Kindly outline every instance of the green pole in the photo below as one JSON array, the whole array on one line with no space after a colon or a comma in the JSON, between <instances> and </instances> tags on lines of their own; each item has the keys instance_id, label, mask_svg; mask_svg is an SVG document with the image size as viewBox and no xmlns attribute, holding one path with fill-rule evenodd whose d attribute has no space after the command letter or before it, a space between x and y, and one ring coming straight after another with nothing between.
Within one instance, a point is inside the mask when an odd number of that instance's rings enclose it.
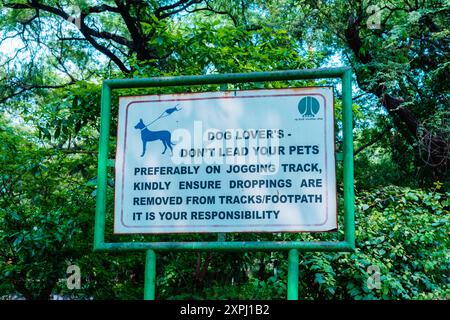
<instances>
[{"instance_id":1,"label":"green pole","mask_svg":"<svg viewBox=\"0 0 450 320\"><path fill-rule=\"evenodd\" d=\"M288 260L288 274L287 295L287 299L290 300L298 300L298 291L299 269L299 254L298 250L294 249L290 250L289 249Z\"/></svg>"},{"instance_id":2,"label":"green pole","mask_svg":"<svg viewBox=\"0 0 450 320\"><path fill-rule=\"evenodd\" d=\"M209 251L213 250L218 251L263 251L286 250L296 249L300 251L310 251L331 252L352 251L353 247L346 242L342 241L302 242L303 241L224 241L218 238L218 241L188 242L138 242L104 243L96 250L112 251L136 251L140 250L175 251Z\"/></svg>"},{"instance_id":3,"label":"green pole","mask_svg":"<svg viewBox=\"0 0 450 320\"><path fill-rule=\"evenodd\" d=\"M147 250L146 253L145 274L144 285L144 300L153 300L155 299L156 279L156 256L155 251L151 250Z\"/></svg>"},{"instance_id":4,"label":"green pole","mask_svg":"<svg viewBox=\"0 0 450 320\"><path fill-rule=\"evenodd\" d=\"M353 136L352 131L353 127L352 110L352 73L350 68L343 73L342 79L343 121L343 135L344 139L343 144L343 153L344 157L343 161L344 167L344 227L345 240L354 250L355 244L354 208L354 178L353 155Z\"/></svg>"},{"instance_id":5,"label":"green pole","mask_svg":"<svg viewBox=\"0 0 450 320\"><path fill-rule=\"evenodd\" d=\"M94 250L101 248L104 242L105 224L105 219L107 187L107 170L108 152L109 136L111 112L110 108L111 92L111 88L104 83L102 86L101 107L100 140L98 156L97 188L96 201L96 209L94 233Z\"/></svg>"},{"instance_id":6,"label":"green pole","mask_svg":"<svg viewBox=\"0 0 450 320\"><path fill-rule=\"evenodd\" d=\"M340 68L310 69L306 70L290 70L263 72L243 73L217 74L184 76L149 78L117 79L104 80L103 83L108 85L113 89L153 87L172 86L198 85L207 84L237 83L250 82L277 81L289 80L308 79L334 78L338 78L350 68L342 67Z\"/></svg>"}]
</instances>

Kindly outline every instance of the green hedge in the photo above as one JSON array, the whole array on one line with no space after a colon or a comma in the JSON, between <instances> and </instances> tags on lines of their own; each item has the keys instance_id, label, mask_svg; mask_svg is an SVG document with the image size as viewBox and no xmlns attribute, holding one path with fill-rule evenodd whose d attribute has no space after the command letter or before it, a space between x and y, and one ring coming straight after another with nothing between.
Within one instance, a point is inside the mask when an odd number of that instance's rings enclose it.
<instances>
[{"instance_id":1,"label":"green hedge","mask_svg":"<svg viewBox=\"0 0 450 320\"><path fill-rule=\"evenodd\" d=\"M357 194L356 201L356 232L357 250L352 253L300 253L300 272L299 289L301 299L449 299L450 291L448 272L450 263L449 244L449 227L450 193L439 190L441 185L437 184L435 189L427 191L392 186ZM286 288L287 260L286 253L249 253L247 254L233 254L235 267L227 267L227 263L233 263L228 254L218 255L210 265L201 290L192 285L192 269L184 269L180 267L180 260L168 261L158 279L160 297L164 299L202 298L223 299L237 298L244 299L286 299ZM378 275L374 272L379 272L379 286L373 281Z\"/></svg>"}]
</instances>

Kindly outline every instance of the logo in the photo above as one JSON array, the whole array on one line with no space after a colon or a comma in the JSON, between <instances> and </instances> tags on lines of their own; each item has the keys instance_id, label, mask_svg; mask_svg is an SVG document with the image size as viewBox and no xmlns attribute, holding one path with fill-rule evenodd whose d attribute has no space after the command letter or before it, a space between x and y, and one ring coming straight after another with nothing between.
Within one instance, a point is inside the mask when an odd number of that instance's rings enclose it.
<instances>
[{"instance_id":1,"label":"logo","mask_svg":"<svg viewBox=\"0 0 450 320\"><path fill-rule=\"evenodd\" d=\"M320 105L318 100L316 98L308 96L301 99L298 104L298 110L300 114L301 114L303 118L312 118L316 116L320 109Z\"/></svg>"}]
</instances>

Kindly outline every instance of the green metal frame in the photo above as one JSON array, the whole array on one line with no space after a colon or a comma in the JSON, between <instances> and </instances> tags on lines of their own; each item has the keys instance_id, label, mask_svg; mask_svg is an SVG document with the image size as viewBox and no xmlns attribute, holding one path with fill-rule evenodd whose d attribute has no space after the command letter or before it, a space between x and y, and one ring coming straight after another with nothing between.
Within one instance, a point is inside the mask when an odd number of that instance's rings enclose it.
<instances>
[{"instance_id":1,"label":"green metal frame","mask_svg":"<svg viewBox=\"0 0 450 320\"><path fill-rule=\"evenodd\" d=\"M299 251L353 251L355 247L354 201L353 152L352 117L352 76L351 69L347 67L334 68L246 73L223 74L132 79L124 79L104 80L102 84L100 140L99 144L96 210L94 237L94 251L134 251L141 250L146 251L146 260L144 294L144 299L154 299L155 293L156 257L155 251L264 251L289 250L288 263L288 291L287 296L289 300L298 299L298 275ZM324 79L327 78L338 78L342 79L343 145L343 154L336 154L336 158L343 161L344 203L344 241L319 241L315 242L293 241L226 241L223 233L218 235L218 241L194 242L105 242L105 222L107 183L108 151L111 114L111 93L113 89L177 86L195 85L274 81L312 79Z\"/></svg>"}]
</instances>

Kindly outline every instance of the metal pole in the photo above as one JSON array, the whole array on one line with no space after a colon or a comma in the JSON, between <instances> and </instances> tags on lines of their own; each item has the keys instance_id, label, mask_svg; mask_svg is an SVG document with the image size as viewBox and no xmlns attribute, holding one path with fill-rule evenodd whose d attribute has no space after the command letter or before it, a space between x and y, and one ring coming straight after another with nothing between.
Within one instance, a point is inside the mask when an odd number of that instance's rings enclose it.
<instances>
[{"instance_id":1,"label":"metal pole","mask_svg":"<svg viewBox=\"0 0 450 320\"><path fill-rule=\"evenodd\" d=\"M292 80L305 79L337 78L342 76L343 73L350 69L347 67L339 68L314 69L302 70L289 70L265 72L241 73L218 74L183 76L168 77L148 78L118 79L104 80L103 83L113 88L135 88L152 87L177 86L211 84L232 83L255 82Z\"/></svg>"},{"instance_id":2,"label":"metal pole","mask_svg":"<svg viewBox=\"0 0 450 320\"><path fill-rule=\"evenodd\" d=\"M104 243L96 250L113 251L136 251L140 250L175 251L260 251L286 250L296 249L302 251L338 252L347 251L349 252L353 250L349 243L342 241L339 242L335 241L309 242L295 241L222 241L219 238L218 241L186 242L140 242Z\"/></svg>"},{"instance_id":3,"label":"metal pole","mask_svg":"<svg viewBox=\"0 0 450 320\"><path fill-rule=\"evenodd\" d=\"M354 208L354 178L353 155L353 135L352 131L353 127L352 110L352 75L351 68L343 73L342 80L342 90L343 98L342 96L343 108L343 135L344 139L343 144L344 166L343 170L344 178L344 228L345 240L354 250L355 244Z\"/></svg>"},{"instance_id":4,"label":"metal pole","mask_svg":"<svg viewBox=\"0 0 450 320\"><path fill-rule=\"evenodd\" d=\"M98 158L97 188L96 201L95 229L94 230L94 250L101 248L104 242L105 224L106 201L107 189L107 173L108 151L109 135L111 112L110 104L111 98L111 88L105 84L102 85L101 108L101 124L99 149Z\"/></svg>"},{"instance_id":5,"label":"metal pole","mask_svg":"<svg viewBox=\"0 0 450 320\"><path fill-rule=\"evenodd\" d=\"M290 250L289 249L288 260L288 272L287 295L287 299L290 300L298 300L298 291L299 269L299 254L298 250L294 249Z\"/></svg>"},{"instance_id":6,"label":"metal pole","mask_svg":"<svg viewBox=\"0 0 450 320\"><path fill-rule=\"evenodd\" d=\"M155 287L156 273L156 255L154 251L152 250L147 250L146 253L145 271L144 288L144 300L154 300L155 298L155 293L156 285Z\"/></svg>"}]
</instances>

